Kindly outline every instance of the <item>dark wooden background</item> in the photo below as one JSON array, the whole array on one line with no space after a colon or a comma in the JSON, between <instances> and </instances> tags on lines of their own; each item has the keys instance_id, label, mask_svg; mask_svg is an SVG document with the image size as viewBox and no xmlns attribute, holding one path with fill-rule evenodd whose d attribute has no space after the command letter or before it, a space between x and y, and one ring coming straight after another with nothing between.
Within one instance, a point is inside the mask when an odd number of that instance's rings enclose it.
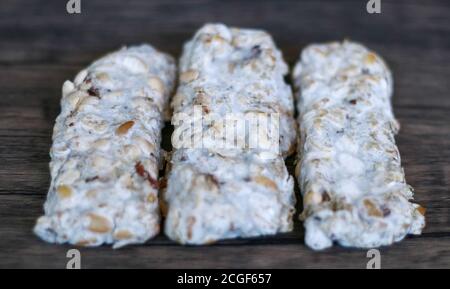
<instances>
[{"instance_id":1,"label":"dark wooden background","mask_svg":"<svg viewBox=\"0 0 450 289\"><path fill-rule=\"evenodd\" d=\"M381 0L382 13L370 15L365 10L366 0L352 1L212 1L200 0L186 1L164 0L157 1L119 0L102 1L82 0L82 15L68 15L65 9L66 1L1 0L0 7L0 267L65 268L67 251L72 246L57 246L44 243L31 233L35 220L41 213L49 183L48 156L53 124L59 110L62 83L99 56L125 44L150 43L176 56L180 54L182 44L205 22L223 22L230 25L268 29L292 66L301 50L307 43L347 38L360 41L381 54L388 62L393 70L395 79L395 113L403 128L397 138L408 182L416 189L415 200L427 208L427 226L422 236L406 238L403 242L381 250L381 267L450 268L450 1ZM162 235L144 245L113 250L109 247L82 249L82 267L132 268L136 267L157 268L301 268L312 267L365 268L367 262L366 251L336 247L322 252L313 252L304 245L302 224L298 223L293 233L267 238L227 241L216 245L201 247L183 247L170 242ZM171 133L169 128L165 133L166 137Z\"/></svg>"}]
</instances>

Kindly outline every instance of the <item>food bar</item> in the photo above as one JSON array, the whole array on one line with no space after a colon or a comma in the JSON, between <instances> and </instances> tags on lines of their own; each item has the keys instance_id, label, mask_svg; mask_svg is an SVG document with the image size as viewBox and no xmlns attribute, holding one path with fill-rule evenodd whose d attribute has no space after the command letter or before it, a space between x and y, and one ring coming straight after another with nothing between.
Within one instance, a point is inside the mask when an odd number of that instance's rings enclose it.
<instances>
[{"instance_id":1,"label":"food bar","mask_svg":"<svg viewBox=\"0 0 450 289\"><path fill-rule=\"evenodd\" d=\"M160 223L158 200L158 178L162 121L162 115L174 85L175 65L172 58L147 45L121 49L102 58L78 74L73 82L66 81L63 86L63 96L61 102L61 114L57 117L53 133L53 144L51 150L51 182L45 206L45 215L39 218L34 229L35 233L47 242L58 243L68 243L84 246L97 246L103 244L112 244L116 248L133 243L142 243L159 232Z\"/></svg>"}]
</instances>

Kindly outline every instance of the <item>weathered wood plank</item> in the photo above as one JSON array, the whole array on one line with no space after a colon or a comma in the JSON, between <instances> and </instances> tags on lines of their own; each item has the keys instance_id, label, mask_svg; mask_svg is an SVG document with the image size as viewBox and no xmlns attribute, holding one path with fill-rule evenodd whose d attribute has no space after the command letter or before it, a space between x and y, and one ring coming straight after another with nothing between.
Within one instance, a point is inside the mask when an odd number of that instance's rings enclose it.
<instances>
[{"instance_id":1,"label":"weathered wood plank","mask_svg":"<svg viewBox=\"0 0 450 289\"><path fill-rule=\"evenodd\" d=\"M82 263L85 268L107 267L112 268L136 267L153 268L199 268L203 267L212 268L312 268L317 267L364 268L367 261L364 250L353 250L336 247L320 253L314 252L303 245L303 230L299 224L293 233L279 235L275 237L259 238L252 240L235 240L225 241L213 246L193 247L178 246L163 236L159 236L142 246L134 246L114 251L108 247L102 247L93 249L79 248L82 253ZM0 267L64 268L66 261L65 253L73 246L57 246L44 243L34 236L31 231L36 217L40 214L43 196L8 196L2 195L0 199L0 217L2 221L0 225L0 248L9 248L5 250L0 250ZM382 266L387 268L396 267L447 267L450 261L449 233L433 233L429 232L420 237L410 237L400 243L388 248L382 248ZM447 223L445 228L446 232L450 232ZM428 217L433 218L433 210Z\"/></svg>"},{"instance_id":2,"label":"weathered wood plank","mask_svg":"<svg viewBox=\"0 0 450 289\"><path fill-rule=\"evenodd\" d=\"M393 71L394 75L395 94L393 99L396 106L420 106L430 108L450 108L450 98L444 97L450 89L450 84L447 80L450 73L450 67L446 64L450 62L450 53L438 52L408 47L372 45L365 43L384 57ZM86 54L87 60L77 64L55 64L47 63L25 64L13 66L8 66L4 69L0 69L0 93L4 96L0 99L0 103L6 106L11 103L24 103L30 105L37 103L55 109L54 105L58 108L61 95L61 87L63 82L68 79L73 79L77 72L101 55L118 48L120 45L104 50L98 53L91 53L87 50L73 52L77 55ZM298 58L300 52L304 45L297 45L294 49L288 50L285 46L281 46L286 58L293 64ZM58 61L67 61L72 55L67 55ZM181 48L184 41L176 41ZM330 38L327 40L333 40L341 38Z\"/></svg>"},{"instance_id":3,"label":"weathered wood plank","mask_svg":"<svg viewBox=\"0 0 450 289\"><path fill-rule=\"evenodd\" d=\"M93 248L80 248L82 268L359 268L364 269L368 260L366 256L366 250L348 249L337 247L321 252L313 252L300 242L282 245L262 244L217 245L198 247L172 246L147 244L143 246L132 246L117 250L113 250L107 247ZM387 248L381 248L381 268L447 268L450 263L450 249L448 245L450 237L442 237L438 238L432 236L419 238L409 238L400 243ZM20 242L16 239L13 246L9 242L8 249L0 251L0 267L11 268L64 268L67 261L66 251L74 247L68 246L56 246L43 243L35 239L29 239L25 242Z\"/></svg>"},{"instance_id":4,"label":"weathered wood plank","mask_svg":"<svg viewBox=\"0 0 450 289\"><path fill-rule=\"evenodd\" d=\"M24 195L4 194L0 196L0 218L2 222L0 225L0 234L2 237L0 240L0 248L16 242L38 246L47 246L41 241L35 236L31 232L36 220L43 212L42 206L45 199L45 195ZM450 218L448 204L434 207L428 207L427 216L427 225L423 236L410 238L429 238L450 237ZM259 238L230 240L219 242L219 245L248 245L252 244L259 245L274 245L297 244L303 244L304 232L302 225L296 217L296 223L293 232L284 234ZM156 238L147 242L146 246L169 245L177 246L175 243L169 240L162 234ZM54 245L52 247L59 247Z\"/></svg>"},{"instance_id":5,"label":"weathered wood plank","mask_svg":"<svg viewBox=\"0 0 450 289\"><path fill-rule=\"evenodd\" d=\"M399 47L412 46L427 49L446 48L450 47L450 39L441 36L450 30L450 19L442 15L448 15L450 8L447 1L406 1L384 0L381 15L367 15L365 8L366 1L299 1L210 1L206 0L184 1L144 1L132 0L125 2L118 0L106 1L84 1L82 15L68 15L65 11L65 1L37 1L15 0L7 5L3 4L0 13L0 35L8 35L10 40L0 46L5 53L0 56L0 61L5 63L31 61L50 62L59 60L62 55L71 55L70 61L87 61L91 59L74 52L92 49L100 53L126 43L135 43L147 40L172 52L180 51L179 40L186 40L196 28L205 22L216 22L220 21L235 25L264 28L272 32L285 47L293 43L300 45L313 41L326 41L331 39L348 37L360 40L368 44L380 44ZM23 43L32 43L34 50L23 51ZM423 37L425 33L428 41L424 41ZM121 25L113 25L119 20Z\"/></svg>"}]
</instances>

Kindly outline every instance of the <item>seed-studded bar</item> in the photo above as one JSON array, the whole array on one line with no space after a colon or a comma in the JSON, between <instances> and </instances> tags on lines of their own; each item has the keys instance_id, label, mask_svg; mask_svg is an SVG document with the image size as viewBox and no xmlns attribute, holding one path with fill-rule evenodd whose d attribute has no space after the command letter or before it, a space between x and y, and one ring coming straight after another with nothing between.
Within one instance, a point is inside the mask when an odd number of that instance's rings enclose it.
<instances>
[{"instance_id":1,"label":"seed-studded bar","mask_svg":"<svg viewBox=\"0 0 450 289\"><path fill-rule=\"evenodd\" d=\"M61 102L61 113L57 118L53 133L53 144L51 150L51 182L45 206L45 215L39 218L34 230L36 234L46 241L54 243L69 243L84 246L95 246L103 244L112 244L116 248L132 243L141 243L159 233L158 179L161 130L163 125L162 114L174 85L175 75L175 64L172 58L147 45L142 45L123 49L105 56L78 74L73 83L67 80L63 86L63 96Z\"/></svg>"},{"instance_id":2,"label":"seed-studded bar","mask_svg":"<svg viewBox=\"0 0 450 289\"><path fill-rule=\"evenodd\" d=\"M420 234L425 224L423 208L410 202L413 196L413 190L406 182L394 136L400 128L392 112L391 99L393 88L391 73L381 58L361 45L351 42L344 42L309 46L303 50L300 61L296 66L293 73L295 84L298 89L298 104L301 139L299 146L299 158L296 171L304 201L304 210L302 214L306 231L305 243L313 249L324 249L336 242L344 246L367 248L391 244L402 239L408 234Z\"/></svg>"},{"instance_id":3,"label":"seed-studded bar","mask_svg":"<svg viewBox=\"0 0 450 289\"><path fill-rule=\"evenodd\" d=\"M172 239L181 243L196 244L205 244L228 238L257 236L289 231L293 225L292 217L294 209L293 179L288 173L282 156L292 152L296 135L296 128L293 116L293 96L290 88L283 80L288 70L271 37L265 32L257 30L230 28L220 24L207 24L196 33L192 40L185 45L180 62L179 88L172 102L174 114L172 121L175 127L172 142L175 148L172 154L168 185L165 197L168 204L168 213L165 225L165 232ZM276 149L263 149L259 147L247 146L228 148L222 145L223 138L213 138L230 128L222 120L233 114L245 118L257 115L262 117L277 116L279 133L276 138ZM242 126L237 126L237 140L251 142L257 137ZM203 147L196 144L192 147L180 145L192 140L202 139ZM197 126L194 122L207 119L209 123ZM200 117L194 112L199 106L201 111ZM183 129L181 118L186 129L194 126L194 130Z\"/></svg>"}]
</instances>

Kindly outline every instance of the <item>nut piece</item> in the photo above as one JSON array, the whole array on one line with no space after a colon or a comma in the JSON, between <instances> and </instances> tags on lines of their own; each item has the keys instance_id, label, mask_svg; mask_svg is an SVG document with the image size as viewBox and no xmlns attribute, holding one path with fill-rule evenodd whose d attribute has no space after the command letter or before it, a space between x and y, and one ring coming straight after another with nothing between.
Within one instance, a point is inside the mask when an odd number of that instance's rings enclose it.
<instances>
[{"instance_id":1,"label":"nut piece","mask_svg":"<svg viewBox=\"0 0 450 289\"><path fill-rule=\"evenodd\" d=\"M427 209L421 206L419 206L418 205L417 210L422 216L425 216L426 210Z\"/></svg>"},{"instance_id":2,"label":"nut piece","mask_svg":"<svg viewBox=\"0 0 450 289\"><path fill-rule=\"evenodd\" d=\"M110 231L111 229L108 219L105 218L105 217L97 215L92 213L93 214L89 214L90 221L89 230L96 233L106 233Z\"/></svg>"},{"instance_id":3,"label":"nut piece","mask_svg":"<svg viewBox=\"0 0 450 289\"><path fill-rule=\"evenodd\" d=\"M367 199L365 199L363 203L366 208L367 212L369 216L378 217L383 217L383 212L377 208L377 206L371 201Z\"/></svg>"},{"instance_id":4,"label":"nut piece","mask_svg":"<svg viewBox=\"0 0 450 289\"><path fill-rule=\"evenodd\" d=\"M134 121L128 121L122 124L117 128L116 133L118 135L123 135L127 133L130 128L134 125Z\"/></svg>"},{"instance_id":5,"label":"nut piece","mask_svg":"<svg viewBox=\"0 0 450 289\"><path fill-rule=\"evenodd\" d=\"M66 80L63 85L62 90L63 97L67 95L73 91L74 91L75 87L74 83L70 82L72 81Z\"/></svg>"},{"instance_id":6,"label":"nut piece","mask_svg":"<svg viewBox=\"0 0 450 289\"><path fill-rule=\"evenodd\" d=\"M187 237L188 239L192 239L192 235L193 227L196 221L196 218L194 216L190 216L187 221Z\"/></svg>"},{"instance_id":7,"label":"nut piece","mask_svg":"<svg viewBox=\"0 0 450 289\"><path fill-rule=\"evenodd\" d=\"M80 240L74 244L77 246L85 247L88 246L95 244L97 241L97 239L93 238L89 239L84 239Z\"/></svg>"},{"instance_id":8,"label":"nut piece","mask_svg":"<svg viewBox=\"0 0 450 289\"><path fill-rule=\"evenodd\" d=\"M156 196L152 194L149 194L147 197L147 202L150 203L154 203L156 200Z\"/></svg>"},{"instance_id":9,"label":"nut piece","mask_svg":"<svg viewBox=\"0 0 450 289\"><path fill-rule=\"evenodd\" d=\"M371 64L375 63L377 59L376 55L373 53L368 53L366 56L365 61L366 63Z\"/></svg>"},{"instance_id":10,"label":"nut piece","mask_svg":"<svg viewBox=\"0 0 450 289\"><path fill-rule=\"evenodd\" d=\"M114 234L114 238L118 240L124 240L129 239L133 237L133 234L127 230L119 230Z\"/></svg>"},{"instance_id":11,"label":"nut piece","mask_svg":"<svg viewBox=\"0 0 450 289\"><path fill-rule=\"evenodd\" d=\"M109 139L107 138L103 138L105 139L100 139L96 141L92 144L92 148L102 151L107 151L110 147L111 143Z\"/></svg>"},{"instance_id":12,"label":"nut piece","mask_svg":"<svg viewBox=\"0 0 450 289\"><path fill-rule=\"evenodd\" d=\"M191 82L197 79L199 75L199 72L196 70L191 69L184 72L180 75L180 82L187 83Z\"/></svg>"},{"instance_id":13,"label":"nut piece","mask_svg":"<svg viewBox=\"0 0 450 289\"><path fill-rule=\"evenodd\" d=\"M108 74L104 72L99 72L101 73L97 73L95 77L99 80L102 81L104 81L105 82L110 80L110 78Z\"/></svg>"},{"instance_id":14,"label":"nut piece","mask_svg":"<svg viewBox=\"0 0 450 289\"><path fill-rule=\"evenodd\" d=\"M303 198L305 207L307 205L313 205L318 204L322 202L322 196L319 194L312 191L308 191L307 194L306 192Z\"/></svg>"},{"instance_id":15,"label":"nut piece","mask_svg":"<svg viewBox=\"0 0 450 289\"><path fill-rule=\"evenodd\" d=\"M275 182L268 178L264 176L258 176L254 178L254 181L259 184L264 186L273 190L278 190L278 187Z\"/></svg>"},{"instance_id":16,"label":"nut piece","mask_svg":"<svg viewBox=\"0 0 450 289\"><path fill-rule=\"evenodd\" d=\"M148 83L151 88L161 94L163 94L165 90L164 84L163 83L160 78L156 77L151 77L148 79Z\"/></svg>"},{"instance_id":17,"label":"nut piece","mask_svg":"<svg viewBox=\"0 0 450 289\"><path fill-rule=\"evenodd\" d=\"M84 81L88 74L88 71L87 70L83 70L79 72L76 76L74 80L74 85L77 86L79 85Z\"/></svg>"},{"instance_id":18,"label":"nut piece","mask_svg":"<svg viewBox=\"0 0 450 289\"><path fill-rule=\"evenodd\" d=\"M186 96L181 93L177 92L172 99L171 104L171 108L176 109L182 106L184 100L186 100Z\"/></svg>"},{"instance_id":19,"label":"nut piece","mask_svg":"<svg viewBox=\"0 0 450 289\"><path fill-rule=\"evenodd\" d=\"M65 185L60 185L59 187L58 185L56 192L57 190L58 196L62 199L63 199L71 197L72 193L72 189L69 186Z\"/></svg>"}]
</instances>

